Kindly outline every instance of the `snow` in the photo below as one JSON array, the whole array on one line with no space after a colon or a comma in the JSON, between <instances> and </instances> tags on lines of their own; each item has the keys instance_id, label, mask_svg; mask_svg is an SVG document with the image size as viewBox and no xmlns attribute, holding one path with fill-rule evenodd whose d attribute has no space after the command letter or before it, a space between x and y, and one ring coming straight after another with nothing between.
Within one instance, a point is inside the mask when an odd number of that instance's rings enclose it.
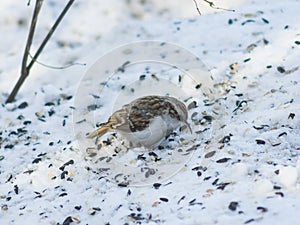
<instances>
[{"instance_id":1,"label":"snow","mask_svg":"<svg viewBox=\"0 0 300 225\"><path fill-rule=\"evenodd\" d=\"M0 224L70 224L71 217L84 224L297 224L300 207L300 139L299 52L300 32L298 11L300 4L298 0L240 1L236 0L214 1L215 5L235 12L212 9L205 2L197 1L203 15L199 16L193 1L109 1L76 1L38 60L50 66L63 66L72 63L80 64L61 70L51 69L35 63L30 75L22 87L15 102L8 104L4 103L19 75L21 61L34 1L27 7L26 2L20 3L2 0L0 10L0 102L0 181ZM118 108L122 102L131 100L144 93L141 88L133 94L121 95L117 91L121 84L127 83L129 88L148 87L138 79L146 67L162 76L178 74L178 70L155 64L143 63L129 67L124 73L120 73L100 92L94 88L106 77L89 76L94 63L106 57L109 52L120 50L120 46L135 45L136 41L156 41L178 46L198 56L209 70L215 80L203 82L203 76L197 77L204 85L200 90L211 87L215 99L222 97L218 105L205 106L195 90L193 82L183 79L181 101L187 94L194 97L185 103L190 105L195 98L199 106L190 110L190 116L195 112L200 113L193 118L198 119L206 115L214 115L213 123L193 125L193 129L211 128L183 142L183 147L197 146L191 155L184 157L180 153L156 152L164 158L161 164L151 164L154 156L143 155L148 159L132 161L140 152L122 150L112 163L88 159L85 146L92 146L93 142L82 142L85 133L92 131L95 124L106 120L113 109ZM35 51L65 3L61 1L44 1L31 54ZM124 172L124 166L128 160L132 163L126 172L131 176L135 175L135 185L118 184L112 177L120 171ZM162 179L152 175L148 180L136 170L147 163L164 174ZM179 89L171 89L167 83L160 83L155 90L155 79L148 88L147 93L176 93ZM111 135L106 135L113 141L112 145L103 145L97 154L109 153L123 142ZM111 69L120 67L126 58L111 58L109 65ZM104 105L94 111L79 110L77 106L87 106L93 103ZM98 103L91 95L87 98L82 98L84 91L104 97ZM99 168L108 166L111 170L107 172L99 172ZM86 118L87 122L75 123ZM147 75L144 81L152 80ZM80 90L82 86L90 89Z\"/></svg>"}]
</instances>

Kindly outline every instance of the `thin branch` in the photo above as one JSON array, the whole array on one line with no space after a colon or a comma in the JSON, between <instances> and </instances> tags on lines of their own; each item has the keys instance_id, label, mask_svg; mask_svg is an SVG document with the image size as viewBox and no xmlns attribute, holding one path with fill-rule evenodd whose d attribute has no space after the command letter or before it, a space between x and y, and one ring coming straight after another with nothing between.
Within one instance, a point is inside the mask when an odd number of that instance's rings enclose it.
<instances>
[{"instance_id":1,"label":"thin branch","mask_svg":"<svg viewBox=\"0 0 300 225\"><path fill-rule=\"evenodd\" d=\"M31 46L37 20L38 16L43 0L36 0L36 3L29 34L28 37L24 54L22 64L21 75L15 86L13 90L7 99L6 102L7 103L14 101L15 97L23 83L29 74L30 70L40 54L44 48L54 32L61 21L71 6L73 4L74 0L70 0L53 25L45 38L30 62L28 66L26 66Z\"/></svg>"},{"instance_id":2,"label":"thin branch","mask_svg":"<svg viewBox=\"0 0 300 225\"><path fill-rule=\"evenodd\" d=\"M201 12L199 8L196 0L193 0L195 4L195 6L199 14L200 16L201 14Z\"/></svg>"},{"instance_id":3,"label":"thin branch","mask_svg":"<svg viewBox=\"0 0 300 225\"><path fill-rule=\"evenodd\" d=\"M234 12L235 10L228 9L215 6L215 5L212 1L204 0L203 1L207 3L208 3L210 7L216 9L221 10L230 11Z\"/></svg>"},{"instance_id":4,"label":"thin branch","mask_svg":"<svg viewBox=\"0 0 300 225\"><path fill-rule=\"evenodd\" d=\"M32 42L39 13L43 2L43 0L36 0L36 4L34 10L32 19L28 36L24 53L22 62L21 71L21 75L13 90L9 96L6 101L6 103L9 103L13 101L19 89L27 77L29 73L29 72L26 67L28 58L28 56Z\"/></svg>"},{"instance_id":5,"label":"thin branch","mask_svg":"<svg viewBox=\"0 0 300 225\"><path fill-rule=\"evenodd\" d=\"M36 63L43 66L51 69L55 69L60 70L64 69L77 65L81 66L85 66L87 65L86 63L72 62L66 65L62 66L55 66L47 64L37 60L35 60ZM34 57L29 53L30 58L32 59Z\"/></svg>"},{"instance_id":6,"label":"thin branch","mask_svg":"<svg viewBox=\"0 0 300 225\"><path fill-rule=\"evenodd\" d=\"M207 3L208 3L211 8L221 10L230 11L234 12L236 10L227 9L215 6L214 2L206 0L202 0ZM201 12L198 6L197 0L193 0L196 8L199 14L200 16L201 14Z\"/></svg>"},{"instance_id":7,"label":"thin branch","mask_svg":"<svg viewBox=\"0 0 300 225\"><path fill-rule=\"evenodd\" d=\"M69 2L68 3L59 16L52 27L51 28L47 35L38 49L36 53L33 57L27 68L28 68L29 71L33 65L40 54L43 50L45 46L53 34L59 24L71 6L73 4L74 0L69 0Z\"/></svg>"}]
</instances>

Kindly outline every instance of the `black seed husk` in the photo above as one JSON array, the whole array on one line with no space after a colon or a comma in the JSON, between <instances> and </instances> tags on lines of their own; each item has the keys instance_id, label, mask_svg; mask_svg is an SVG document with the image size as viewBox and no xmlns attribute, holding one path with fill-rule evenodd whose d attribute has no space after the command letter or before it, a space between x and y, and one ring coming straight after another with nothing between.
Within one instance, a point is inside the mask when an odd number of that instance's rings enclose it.
<instances>
[{"instance_id":1,"label":"black seed husk","mask_svg":"<svg viewBox=\"0 0 300 225\"><path fill-rule=\"evenodd\" d=\"M79 210L83 207L79 205L80 206L77 206L73 207L77 210Z\"/></svg>"},{"instance_id":2,"label":"black seed husk","mask_svg":"<svg viewBox=\"0 0 300 225\"><path fill-rule=\"evenodd\" d=\"M259 207L258 205L257 210L259 210L264 213L268 211L268 209L264 207L260 206Z\"/></svg>"},{"instance_id":3,"label":"black seed husk","mask_svg":"<svg viewBox=\"0 0 300 225\"><path fill-rule=\"evenodd\" d=\"M266 142L265 141L260 139L257 139L255 140L258 145L264 145Z\"/></svg>"},{"instance_id":4,"label":"black seed husk","mask_svg":"<svg viewBox=\"0 0 300 225\"><path fill-rule=\"evenodd\" d=\"M28 105L28 103L26 102L21 103L18 107L19 109L23 109L27 107Z\"/></svg>"},{"instance_id":5,"label":"black seed husk","mask_svg":"<svg viewBox=\"0 0 300 225\"><path fill-rule=\"evenodd\" d=\"M64 220L62 225L70 225L73 221L72 217L70 216L69 216Z\"/></svg>"},{"instance_id":6,"label":"black seed husk","mask_svg":"<svg viewBox=\"0 0 300 225\"><path fill-rule=\"evenodd\" d=\"M161 183L154 183L153 186L156 190L157 189L161 186Z\"/></svg>"},{"instance_id":7,"label":"black seed husk","mask_svg":"<svg viewBox=\"0 0 300 225\"><path fill-rule=\"evenodd\" d=\"M279 137L286 136L288 134L285 132L281 133L277 136Z\"/></svg>"},{"instance_id":8,"label":"black seed husk","mask_svg":"<svg viewBox=\"0 0 300 225\"><path fill-rule=\"evenodd\" d=\"M197 105L196 101L191 102L188 106L188 110L192 109L197 107Z\"/></svg>"},{"instance_id":9,"label":"black seed husk","mask_svg":"<svg viewBox=\"0 0 300 225\"><path fill-rule=\"evenodd\" d=\"M164 202L168 202L169 201L168 198L162 197L159 199Z\"/></svg>"},{"instance_id":10,"label":"black seed husk","mask_svg":"<svg viewBox=\"0 0 300 225\"><path fill-rule=\"evenodd\" d=\"M215 162L218 163L224 163L229 161L230 160L232 159L230 158L225 157L225 158L220 159Z\"/></svg>"},{"instance_id":11,"label":"black seed husk","mask_svg":"<svg viewBox=\"0 0 300 225\"><path fill-rule=\"evenodd\" d=\"M245 220L244 224L247 224L255 221L255 219L250 219L246 221Z\"/></svg>"},{"instance_id":12,"label":"black seed husk","mask_svg":"<svg viewBox=\"0 0 300 225\"><path fill-rule=\"evenodd\" d=\"M32 164L36 164L40 162L41 160L42 162L42 158L37 158L33 160L32 163Z\"/></svg>"},{"instance_id":13,"label":"black seed husk","mask_svg":"<svg viewBox=\"0 0 300 225\"><path fill-rule=\"evenodd\" d=\"M217 151L213 151L206 153L204 157L206 158L210 158L214 156L216 152Z\"/></svg>"},{"instance_id":14,"label":"black seed husk","mask_svg":"<svg viewBox=\"0 0 300 225\"><path fill-rule=\"evenodd\" d=\"M295 115L295 113L290 113L288 117L288 119L294 119Z\"/></svg>"},{"instance_id":15,"label":"black seed husk","mask_svg":"<svg viewBox=\"0 0 300 225\"><path fill-rule=\"evenodd\" d=\"M235 201L232 202L231 201L228 207L230 210L235 211L236 211L237 207L238 207L239 203Z\"/></svg>"},{"instance_id":16,"label":"black seed husk","mask_svg":"<svg viewBox=\"0 0 300 225\"><path fill-rule=\"evenodd\" d=\"M286 72L285 71L284 67L280 66L278 66L277 69L278 72L282 73Z\"/></svg>"}]
</instances>

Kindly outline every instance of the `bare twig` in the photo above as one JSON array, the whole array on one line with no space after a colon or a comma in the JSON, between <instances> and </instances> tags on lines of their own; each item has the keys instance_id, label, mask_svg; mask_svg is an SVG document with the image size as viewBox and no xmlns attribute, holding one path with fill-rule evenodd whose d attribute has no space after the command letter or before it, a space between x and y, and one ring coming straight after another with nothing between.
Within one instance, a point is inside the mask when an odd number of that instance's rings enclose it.
<instances>
[{"instance_id":1,"label":"bare twig","mask_svg":"<svg viewBox=\"0 0 300 225\"><path fill-rule=\"evenodd\" d=\"M201 12L199 8L196 0L193 0L195 4L195 6L199 14L200 16L201 14Z\"/></svg>"},{"instance_id":2,"label":"bare twig","mask_svg":"<svg viewBox=\"0 0 300 225\"><path fill-rule=\"evenodd\" d=\"M36 3L33 15L29 33L22 62L21 75L14 88L9 96L6 101L6 103L10 103L10 102L14 101L16 95L27 77L28 77L30 70L40 54L44 48L54 32L61 21L71 6L73 4L74 0L69 0L68 4L66 6L57 19L45 38L30 62L27 67L27 62L31 45L32 43L33 38L37 20L43 1L44 0L36 0Z\"/></svg>"},{"instance_id":3,"label":"bare twig","mask_svg":"<svg viewBox=\"0 0 300 225\"><path fill-rule=\"evenodd\" d=\"M84 66L88 65L86 63L72 62L69 63L65 65L61 66L55 66L44 63L37 60L35 60L35 64L36 63L43 66L47 68L60 70L68 68L76 65ZM30 58L32 59L34 57L29 53Z\"/></svg>"},{"instance_id":4,"label":"bare twig","mask_svg":"<svg viewBox=\"0 0 300 225\"><path fill-rule=\"evenodd\" d=\"M207 3L208 3L211 8L217 9L221 10L230 11L234 12L235 10L228 9L215 6L215 5L212 1L204 0L203 1Z\"/></svg>"},{"instance_id":5,"label":"bare twig","mask_svg":"<svg viewBox=\"0 0 300 225\"><path fill-rule=\"evenodd\" d=\"M43 1L44 0L37 0L36 3L34 10L32 19L29 32L25 49L23 57L21 71L21 75L13 90L9 96L6 101L6 103L12 102L14 100L17 93L19 89L27 77L29 73L29 72L26 67L29 53L33 38L37 21L38 17Z\"/></svg>"},{"instance_id":6,"label":"bare twig","mask_svg":"<svg viewBox=\"0 0 300 225\"><path fill-rule=\"evenodd\" d=\"M203 1L207 3L208 3L211 8L222 10L235 12L234 11L236 10L227 9L215 6L215 5L212 1L204 0ZM196 8L199 14L200 16L201 14L201 12L199 8L196 0L193 0Z\"/></svg>"},{"instance_id":7,"label":"bare twig","mask_svg":"<svg viewBox=\"0 0 300 225\"><path fill-rule=\"evenodd\" d=\"M69 0L69 2L68 3L59 16L52 27L51 28L47 35L38 49L36 53L33 57L31 61L28 66L28 70L30 70L36 60L40 54L51 37L59 24L71 6L73 4L74 0Z\"/></svg>"}]
</instances>

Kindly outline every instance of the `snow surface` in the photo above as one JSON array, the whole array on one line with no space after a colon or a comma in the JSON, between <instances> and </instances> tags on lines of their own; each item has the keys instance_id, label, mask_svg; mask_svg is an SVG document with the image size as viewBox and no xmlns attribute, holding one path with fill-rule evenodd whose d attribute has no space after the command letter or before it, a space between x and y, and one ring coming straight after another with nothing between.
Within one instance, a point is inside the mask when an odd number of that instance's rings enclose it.
<instances>
[{"instance_id":1,"label":"snow surface","mask_svg":"<svg viewBox=\"0 0 300 225\"><path fill-rule=\"evenodd\" d=\"M203 15L198 15L193 1L144 1L76 1L38 60L50 66L62 66L71 63L87 64L73 66L63 70L54 70L36 63L17 97L16 101L10 104L3 104L19 76L21 61L34 1L27 8L25 3L1 0L0 6L0 93L0 116L1 120L0 141L0 224L70 224L72 219L82 224L299 224L298 213L300 209L300 121L299 112L300 106L299 85L300 31L299 0L281 1L277 0L261 1L214 1L217 6L233 9L236 11L213 10L205 3L198 4ZM224 111L219 119L224 126L199 146L191 158L178 173L166 180L140 187L121 185L106 179L98 172L93 169L93 162L85 160L85 152L74 135L73 126L74 101L80 81L92 64L107 52L121 45L140 40L156 40L173 43L188 49L199 56L215 78L215 86L225 90L223 97ZM38 24L32 50L34 52L64 5L64 1L44 1L43 9ZM217 152L211 160L203 161L204 153Z\"/></svg>"}]
</instances>

